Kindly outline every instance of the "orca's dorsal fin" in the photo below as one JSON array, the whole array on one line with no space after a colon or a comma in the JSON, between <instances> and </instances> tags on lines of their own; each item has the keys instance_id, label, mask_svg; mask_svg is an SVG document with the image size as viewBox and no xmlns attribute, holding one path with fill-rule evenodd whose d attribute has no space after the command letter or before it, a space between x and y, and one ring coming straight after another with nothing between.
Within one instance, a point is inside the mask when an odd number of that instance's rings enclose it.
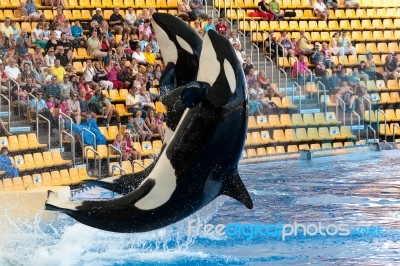
<instances>
[{"instance_id":1,"label":"orca's dorsal fin","mask_svg":"<svg viewBox=\"0 0 400 266\"><path fill-rule=\"evenodd\" d=\"M241 179L237 170L235 170L224 181L220 192L221 195L225 195L231 197L235 199L241 203L246 207L249 209L253 209L253 203L251 198L246 188Z\"/></svg>"}]
</instances>

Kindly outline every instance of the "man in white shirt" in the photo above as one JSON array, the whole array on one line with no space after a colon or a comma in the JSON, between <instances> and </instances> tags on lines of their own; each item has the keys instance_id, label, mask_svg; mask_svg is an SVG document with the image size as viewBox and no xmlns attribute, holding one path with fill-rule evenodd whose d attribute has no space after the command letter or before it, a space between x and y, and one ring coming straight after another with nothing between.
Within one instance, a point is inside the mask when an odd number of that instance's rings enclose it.
<instances>
[{"instance_id":1,"label":"man in white shirt","mask_svg":"<svg viewBox=\"0 0 400 266\"><path fill-rule=\"evenodd\" d=\"M9 38L12 38L13 34L14 36L14 31L10 24L11 24L11 19L8 17L6 17L4 22L0 27L0 31L3 31L5 35Z\"/></svg>"},{"instance_id":2,"label":"man in white shirt","mask_svg":"<svg viewBox=\"0 0 400 266\"><path fill-rule=\"evenodd\" d=\"M129 7L124 19L125 19L125 25L126 27L132 29L136 27L134 27L134 23L136 20L136 16L134 12L133 13L133 8L131 7Z\"/></svg>"},{"instance_id":3,"label":"man in white shirt","mask_svg":"<svg viewBox=\"0 0 400 266\"><path fill-rule=\"evenodd\" d=\"M17 65L16 64L16 60L12 58L10 58L9 61L9 65L6 66L4 72L7 76L7 77L15 80L18 82L22 81L21 80L21 72Z\"/></svg>"},{"instance_id":4,"label":"man in white shirt","mask_svg":"<svg viewBox=\"0 0 400 266\"><path fill-rule=\"evenodd\" d=\"M314 8L314 12L316 16L325 21L329 18L329 8L324 4L322 0L316 0L316 1L313 8Z\"/></svg>"},{"instance_id":5,"label":"man in white shirt","mask_svg":"<svg viewBox=\"0 0 400 266\"><path fill-rule=\"evenodd\" d=\"M138 93L138 90L134 85L130 90L128 95L127 95L125 104L128 111L133 113L135 114L138 110L142 111L142 116L145 116L144 113L147 114L147 112L142 108L143 106L143 104Z\"/></svg>"},{"instance_id":6,"label":"man in white shirt","mask_svg":"<svg viewBox=\"0 0 400 266\"><path fill-rule=\"evenodd\" d=\"M239 47L237 43L233 43L233 47L236 55L241 65L243 65L244 61L244 59L243 59L241 51L240 52Z\"/></svg>"}]
</instances>

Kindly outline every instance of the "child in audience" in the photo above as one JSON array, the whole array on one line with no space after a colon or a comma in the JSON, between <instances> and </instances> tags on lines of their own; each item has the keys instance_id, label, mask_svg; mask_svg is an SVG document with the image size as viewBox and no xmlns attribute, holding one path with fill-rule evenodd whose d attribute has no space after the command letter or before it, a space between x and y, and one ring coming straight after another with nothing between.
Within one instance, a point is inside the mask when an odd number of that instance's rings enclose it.
<instances>
[{"instance_id":1,"label":"child in audience","mask_svg":"<svg viewBox=\"0 0 400 266\"><path fill-rule=\"evenodd\" d=\"M136 113L136 117L134 119L135 123L136 121L136 126L141 135L141 141L146 141L144 140L150 141L153 135L151 131L146 124L144 120L141 116L142 116L142 113L139 109Z\"/></svg>"},{"instance_id":2,"label":"child in audience","mask_svg":"<svg viewBox=\"0 0 400 266\"><path fill-rule=\"evenodd\" d=\"M136 150L133 146L133 144L131 138L130 132L126 130L124 134L124 136L122 144L122 150L128 154L133 160L141 160L141 153Z\"/></svg>"},{"instance_id":3,"label":"child in audience","mask_svg":"<svg viewBox=\"0 0 400 266\"><path fill-rule=\"evenodd\" d=\"M122 152L122 159L124 160L128 160L130 155L126 150L126 142L124 142L122 137L119 133L118 135L117 133L116 138L112 144L112 145L118 149Z\"/></svg>"},{"instance_id":4,"label":"child in audience","mask_svg":"<svg viewBox=\"0 0 400 266\"><path fill-rule=\"evenodd\" d=\"M163 140L164 138L164 128L161 120L161 124L157 123L156 116L155 118L155 113L153 109L150 109L145 120L145 122L147 126L153 134L159 134L161 139Z\"/></svg>"},{"instance_id":5,"label":"child in audience","mask_svg":"<svg viewBox=\"0 0 400 266\"><path fill-rule=\"evenodd\" d=\"M54 97L53 95L49 95L46 103L47 107L52 115L54 116L55 104Z\"/></svg>"},{"instance_id":6,"label":"child in audience","mask_svg":"<svg viewBox=\"0 0 400 266\"><path fill-rule=\"evenodd\" d=\"M128 119L128 124L126 125L126 129L129 130L130 130L131 137L134 142L139 142L139 134L137 130L136 129L135 121L133 116L130 116Z\"/></svg>"}]
</instances>

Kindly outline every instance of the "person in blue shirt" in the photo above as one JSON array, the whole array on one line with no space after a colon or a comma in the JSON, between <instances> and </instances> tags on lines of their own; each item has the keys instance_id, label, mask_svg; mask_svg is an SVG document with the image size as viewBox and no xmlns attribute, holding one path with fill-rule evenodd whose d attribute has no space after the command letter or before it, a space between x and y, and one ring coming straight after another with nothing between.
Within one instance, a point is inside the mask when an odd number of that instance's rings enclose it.
<instances>
[{"instance_id":1,"label":"person in blue shirt","mask_svg":"<svg viewBox=\"0 0 400 266\"><path fill-rule=\"evenodd\" d=\"M0 169L1 171L5 171L5 177L9 178L18 177L19 175L19 170L15 167L14 166L10 159L8 155L9 152L7 147L2 147L0 151Z\"/></svg>"},{"instance_id":2,"label":"person in blue shirt","mask_svg":"<svg viewBox=\"0 0 400 266\"><path fill-rule=\"evenodd\" d=\"M75 20L73 25L72 25L70 29L71 29L71 34L75 39L75 40L79 42L79 46L83 46L86 44L87 40L86 36L83 34L83 30L79 21L77 20Z\"/></svg>"},{"instance_id":3,"label":"person in blue shirt","mask_svg":"<svg viewBox=\"0 0 400 266\"><path fill-rule=\"evenodd\" d=\"M216 29L214 23L213 25L213 20L212 18L208 18L208 21L206 25L204 26L203 31L205 32L211 29L215 31Z\"/></svg>"}]
</instances>

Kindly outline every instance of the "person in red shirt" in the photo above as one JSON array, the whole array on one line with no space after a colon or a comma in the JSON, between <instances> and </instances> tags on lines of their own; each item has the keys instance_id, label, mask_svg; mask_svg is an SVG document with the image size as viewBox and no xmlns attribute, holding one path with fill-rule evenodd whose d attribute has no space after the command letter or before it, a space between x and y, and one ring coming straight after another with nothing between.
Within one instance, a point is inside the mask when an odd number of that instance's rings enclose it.
<instances>
[{"instance_id":1,"label":"person in red shirt","mask_svg":"<svg viewBox=\"0 0 400 266\"><path fill-rule=\"evenodd\" d=\"M217 32L221 34L222 35L227 36L227 27L225 23L225 19L222 17L220 17L218 21L218 22L215 27Z\"/></svg>"}]
</instances>

